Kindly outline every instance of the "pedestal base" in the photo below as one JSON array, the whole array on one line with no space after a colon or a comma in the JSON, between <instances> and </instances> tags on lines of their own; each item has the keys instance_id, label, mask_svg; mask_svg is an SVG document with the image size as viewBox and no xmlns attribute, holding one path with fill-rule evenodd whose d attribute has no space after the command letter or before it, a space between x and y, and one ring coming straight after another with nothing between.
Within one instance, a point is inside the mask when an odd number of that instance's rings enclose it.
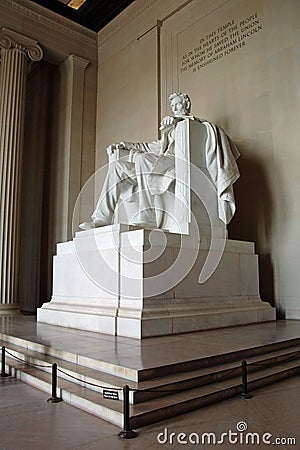
<instances>
[{"instance_id":1,"label":"pedestal base","mask_svg":"<svg viewBox=\"0 0 300 450\"><path fill-rule=\"evenodd\" d=\"M204 284L199 284L198 277L209 250L209 242L204 237L199 244L196 238L188 237L183 241L181 235L140 229L134 229L121 225L114 225L106 227L77 233L73 241L58 245L58 252L54 259L54 283L52 300L38 309L38 321L50 324L140 339L146 337L166 335L245 324L275 320L275 308L260 300L259 292L258 259L254 252L254 243L227 240L221 260L212 276Z\"/></svg>"}]
</instances>

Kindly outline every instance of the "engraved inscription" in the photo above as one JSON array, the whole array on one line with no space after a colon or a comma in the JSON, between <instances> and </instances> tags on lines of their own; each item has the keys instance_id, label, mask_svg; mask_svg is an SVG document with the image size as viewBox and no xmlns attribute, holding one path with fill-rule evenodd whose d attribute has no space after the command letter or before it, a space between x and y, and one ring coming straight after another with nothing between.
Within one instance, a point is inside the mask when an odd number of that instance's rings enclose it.
<instances>
[{"instance_id":1,"label":"engraved inscription","mask_svg":"<svg viewBox=\"0 0 300 450\"><path fill-rule=\"evenodd\" d=\"M263 28L261 21L257 12L256 12L237 22L233 19L222 25L199 39L198 45L183 55L180 59L180 72L183 73L189 71L195 72L241 49L246 46L248 40L254 35L262 30Z\"/></svg>"}]
</instances>

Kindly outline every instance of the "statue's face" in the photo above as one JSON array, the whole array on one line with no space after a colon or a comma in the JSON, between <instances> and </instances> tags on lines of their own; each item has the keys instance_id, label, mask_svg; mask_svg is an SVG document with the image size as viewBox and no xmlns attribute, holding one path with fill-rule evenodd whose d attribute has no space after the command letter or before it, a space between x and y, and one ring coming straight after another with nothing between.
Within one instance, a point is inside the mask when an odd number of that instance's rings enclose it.
<instances>
[{"instance_id":1,"label":"statue's face","mask_svg":"<svg viewBox=\"0 0 300 450\"><path fill-rule=\"evenodd\" d=\"M179 117L183 116L187 114L187 110L183 100L178 96L176 97L175 97L171 100L170 105L173 113L175 117Z\"/></svg>"}]
</instances>

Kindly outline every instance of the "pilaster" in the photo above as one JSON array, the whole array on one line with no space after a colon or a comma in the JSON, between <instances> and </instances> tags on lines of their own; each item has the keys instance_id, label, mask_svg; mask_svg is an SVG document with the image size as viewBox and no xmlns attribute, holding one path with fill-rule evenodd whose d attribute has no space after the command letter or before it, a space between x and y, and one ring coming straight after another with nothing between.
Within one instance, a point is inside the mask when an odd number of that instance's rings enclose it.
<instances>
[{"instance_id":1,"label":"pilaster","mask_svg":"<svg viewBox=\"0 0 300 450\"><path fill-rule=\"evenodd\" d=\"M62 175L63 180L62 193L62 212L64 215L62 222L63 226L61 240L69 240L72 235L72 216L75 202L81 188L81 171L82 149L83 120L84 104L84 88L85 70L89 63L87 59L71 54L61 65L63 104L61 110L62 116L60 122L64 124L63 131L63 135L64 145L62 146L63 150L61 157L63 164L64 172Z\"/></svg>"},{"instance_id":2,"label":"pilaster","mask_svg":"<svg viewBox=\"0 0 300 450\"><path fill-rule=\"evenodd\" d=\"M20 197L21 172L23 143L25 99L27 65L28 61L38 61L42 59L43 52L37 41L3 27L0 31L0 47L1 53L0 76L0 193L1 197L0 216L0 313L9 314L18 310L17 278L18 271L19 241Z\"/></svg>"}]
</instances>

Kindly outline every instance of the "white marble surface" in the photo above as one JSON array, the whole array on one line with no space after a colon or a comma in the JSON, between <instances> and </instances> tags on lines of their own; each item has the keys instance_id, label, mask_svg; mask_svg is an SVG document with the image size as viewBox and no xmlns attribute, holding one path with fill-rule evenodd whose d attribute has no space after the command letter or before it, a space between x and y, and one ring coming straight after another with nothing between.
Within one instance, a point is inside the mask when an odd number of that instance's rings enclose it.
<instances>
[{"instance_id":1,"label":"white marble surface","mask_svg":"<svg viewBox=\"0 0 300 450\"><path fill-rule=\"evenodd\" d=\"M2 415L2 424L1 441L4 448L32 450L51 450L55 449L60 450L70 449L83 450L91 449L138 450L145 448L156 450L163 448L182 448L182 444L178 444L179 433L184 433L188 436L193 433L214 432L218 437L230 430L236 430L237 421L243 420L247 423L249 432L264 433L271 433L273 437L295 437L298 443L300 439L299 425L300 403L300 377L293 377L284 381L259 389L250 401L234 398L167 420L162 423L153 424L138 430L138 437L130 441L118 439L117 435L121 428L71 406L66 402L62 402L52 407L46 402L44 393L16 380L1 380L2 397L0 402L7 413ZM168 444L162 445L156 440L159 434L162 441L166 435ZM221 446L227 450L232 450L233 444L225 443ZM173 445L169 443L171 433L175 433L173 437ZM10 423L13 415L15 424ZM282 444L279 448L286 447ZM264 448L261 444L258 448Z\"/></svg>"},{"instance_id":2,"label":"white marble surface","mask_svg":"<svg viewBox=\"0 0 300 450\"><path fill-rule=\"evenodd\" d=\"M183 447L176 442L172 445L162 445L157 442L157 435L167 428L169 433L195 433L212 432L220 434L231 429L235 431L237 422L243 420L248 424L248 432L271 433L275 436L295 436L299 441L300 385L300 377L293 377L282 382L266 386L254 392L251 401L234 398L136 430L140 435L131 441L126 441L116 438L121 428L70 406L66 401L53 405L46 402L49 395L12 378L1 378L1 446L8 449L40 450L93 449L139 450L143 448L157 449ZM230 351L237 352L251 346L259 346L287 339L299 338L299 321L283 321L173 336L147 339L141 342L136 340L65 329L36 323L32 317L8 318L0 320L2 333L8 333L16 339L27 339L47 348L63 352L74 352L74 362L80 358L96 357L117 364L121 361L136 368L149 368L164 364L200 357L206 358L215 354L220 354ZM224 448L232 450L233 444L224 444ZM135 383L130 379L129 386L135 388ZM72 394L74 404L76 393L76 387ZM282 445L281 448L297 448Z\"/></svg>"},{"instance_id":3,"label":"white marble surface","mask_svg":"<svg viewBox=\"0 0 300 450\"><path fill-rule=\"evenodd\" d=\"M107 373L114 373L121 376L116 366L120 365L129 371L125 378L135 381L134 372L157 367L159 360L167 364L174 364L199 358L205 358L225 352L237 352L246 348L266 345L300 337L300 321L292 320L250 324L246 326L207 330L170 336L151 337L141 341L121 336L113 336L74 329L53 326L35 321L34 317L17 316L0 318L1 329L0 338L6 341L10 335L9 343L20 345L20 340L30 341L30 350L42 352L44 347L48 354L58 359L62 351L65 358L71 362L80 364L86 367L96 368Z\"/></svg>"},{"instance_id":4,"label":"white marble surface","mask_svg":"<svg viewBox=\"0 0 300 450\"><path fill-rule=\"evenodd\" d=\"M258 260L254 252L253 243L227 240L221 261L213 275L205 283L199 284L198 279L201 268L208 254L208 239L200 243L193 235L182 240L180 235L159 231L149 231L115 225L77 233L73 241L58 246L58 255L54 257L54 284L52 300L38 310L38 321L61 326L141 339L145 337L180 333L248 323L275 320L275 310L266 302L262 302L259 295Z\"/></svg>"},{"instance_id":5,"label":"white marble surface","mask_svg":"<svg viewBox=\"0 0 300 450\"><path fill-rule=\"evenodd\" d=\"M168 96L173 116L166 116L162 119L160 128L161 138L151 142L123 142L109 145L106 150L109 157L106 176L94 211L91 217L91 222L82 222L78 227L84 231L114 223L125 223L139 225L145 229L161 228L170 231L190 235L193 223L200 228L203 235L210 231L210 226L226 231L226 226L231 220L236 210L233 185L239 177L239 171L236 160L240 155L235 145L220 127L191 115L191 101L187 93L175 92Z\"/></svg>"}]
</instances>

